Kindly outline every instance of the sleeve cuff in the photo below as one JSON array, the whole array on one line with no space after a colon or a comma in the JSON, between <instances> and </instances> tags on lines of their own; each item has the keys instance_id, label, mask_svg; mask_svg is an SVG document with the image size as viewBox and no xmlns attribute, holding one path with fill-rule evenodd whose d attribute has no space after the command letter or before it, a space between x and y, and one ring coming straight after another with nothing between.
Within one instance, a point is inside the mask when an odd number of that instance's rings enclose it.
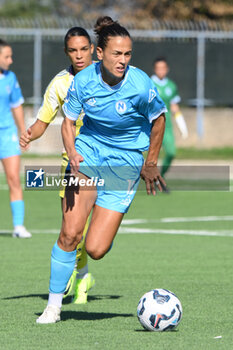
<instances>
[{"instance_id":1,"label":"sleeve cuff","mask_svg":"<svg viewBox=\"0 0 233 350\"><path fill-rule=\"evenodd\" d=\"M152 121L156 119L162 114L167 112L167 108L165 107L164 107L156 113L152 114L150 117L149 122L152 123Z\"/></svg>"},{"instance_id":2,"label":"sleeve cuff","mask_svg":"<svg viewBox=\"0 0 233 350\"><path fill-rule=\"evenodd\" d=\"M176 95L178 96L176 96L169 102L172 104L176 104L180 103L181 99L180 96Z\"/></svg>"},{"instance_id":3,"label":"sleeve cuff","mask_svg":"<svg viewBox=\"0 0 233 350\"><path fill-rule=\"evenodd\" d=\"M76 121L78 119L78 115L74 113L73 113L69 110L67 109L65 105L63 105L62 109L65 116L66 117L71 120Z\"/></svg>"},{"instance_id":4,"label":"sleeve cuff","mask_svg":"<svg viewBox=\"0 0 233 350\"><path fill-rule=\"evenodd\" d=\"M24 102L24 98L20 98L19 100L13 103L10 103L10 107L12 108L16 108L23 104Z\"/></svg>"}]
</instances>

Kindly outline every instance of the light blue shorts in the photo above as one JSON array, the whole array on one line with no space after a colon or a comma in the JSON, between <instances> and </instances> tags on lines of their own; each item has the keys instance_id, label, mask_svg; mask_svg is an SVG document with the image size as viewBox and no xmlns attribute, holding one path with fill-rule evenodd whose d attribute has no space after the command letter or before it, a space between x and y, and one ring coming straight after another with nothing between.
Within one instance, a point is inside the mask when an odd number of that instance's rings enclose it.
<instances>
[{"instance_id":1,"label":"light blue shorts","mask_svg":"<svg viewBox=\"0 0 233 350\"><path fill-rule=\"evenodd\" d=\"M101 207L123 213L127 212L135 195L140 179L140 173L144 160L141 152L137 151L123 150L107 146L93 139L88 137L88 142L78 138L75 145L77 152L84 157L84 161L80 165L80 172L92 179L92 184L94 183L97 188L97 197L96 204Z\"/></svg>"},{"instance_id":2,"label":"light blue shorts","mask_svg":"<svg viewBox=\"0 0 233 350\"><path fill-rule=\"evenodd\" d=\"M17 127L13 124L14 125L4 128L0 128L0 159L2 159L21 154L18 137Z\"/></svg>"}]
</instances>

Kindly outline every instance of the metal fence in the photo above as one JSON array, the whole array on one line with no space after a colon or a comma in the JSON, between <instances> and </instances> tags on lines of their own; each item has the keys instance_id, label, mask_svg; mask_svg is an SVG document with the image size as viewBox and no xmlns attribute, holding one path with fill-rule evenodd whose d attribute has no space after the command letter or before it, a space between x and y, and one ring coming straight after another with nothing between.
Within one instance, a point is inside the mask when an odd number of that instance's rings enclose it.
<instances>
[{"instance_id":1,"label":"metal fence","mask_svg":"<svg viewBox=\"0 0 233 350\"><path fill-rule=\"evenodd\" d=\"M163 47L163 54L168 55L171 72L178 81L178 86L181 86L181 96L185 95L184 104L196 106L197 126L197 131L200 138L202 137L204 131L203 126L204 108L209 104L215 104L216 100L218 105L233 105L232 92L232 81L233 77L232 60L232 56L227 53L233 53L232 47L233 31L218 31L152 30L143 30L131 29L130 33L134 41L134 55L131 63L141 68L150 74L152 67L152 63L156 52L161 52L161 47ZM34 107L34 115L39 108L46 85L57 72L65 67L65 57L62 58L63 38L67 29L48 29L4 28L0 28L0 36L4 38L11 43L15 54L15 62L13 68L18 77L27 102L32 103ZM222 55L225 61L221 62L221 68L217 75L219 82L211 80L216 73L218 65L218 54L222 53L224 43L227 43L227 50ZM213 99L205 97L205 93L207 81L206 72L211 83L209 85L216 93ZM218 47L211 53L209 49L210 44L222 45ZM181 45L183 48L177 57L176 52ZM212 67L212 71L208 73L207 64ZM86 29L93 39L93 31ZM218 99L219 91L222 93L222 98ZM206 63L206 53L210 56ZM175 69L176 65L179 69Z\"/></svg>"}]
</instances>

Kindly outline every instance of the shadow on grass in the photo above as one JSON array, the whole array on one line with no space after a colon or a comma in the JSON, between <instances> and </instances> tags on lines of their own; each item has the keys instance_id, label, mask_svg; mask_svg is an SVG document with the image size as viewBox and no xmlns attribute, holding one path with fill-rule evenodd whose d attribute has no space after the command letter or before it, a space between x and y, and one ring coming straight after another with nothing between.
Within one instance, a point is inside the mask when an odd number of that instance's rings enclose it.
<instances>
[{"instance_id":1,"label":"shadow on grass","mask_svg":"<svg viewBox=\"0 0 233 350\"><path fill-rule=\"evenodd\" d=\"M159 334L164 333L178 332L180 330L175 329L171 329L166 331L162 331L158 332L154 331L150 331L146 329L142 328L143 329L136 329L133 331L137 332L141 333L139 332L146 333L161 333Z\"/></svg>"},{"instance_id":2,"label":"shadow on grass","mask_svg":"<svg viewBox=\"0 0 233 350\"><path fill-rule=\"evenodd\" d=\"M39 297L44 300L47 300L48 298L48 294L29 294L25 295L21 295L9 297L2 298L2 300L12 300L16 299L31 298L35 298Z\"/></svg>"},{"instance_id":3,"label":"shadow on grass","mask_svg":"<svg viewBox=\"0 0 233 350\"><path fill-rule=\"evenodd\" d=\"M8 237L6 238L12 238L13 229L11 232L7 231L6 232L4 231L0 231L0 237L6 237L4 238Z\"/></svg>"},{"instance_id":4,"label":"shadow on grass","mask_svg":"<svg viewBox=\"0 0 233 350\"><path fill-rule=\"evenodd\" d=\"M39 297L44 300L48 300L48 294L30 294L26 295L22 295L9 297L2 298L2 300L10 300L28 298L37 298ZM92 302L92 301L108 299L113 300L121 298L123 296L117 295L91 295L93 296L88 296L88 302ZM63 304L70 304L72 301L72 296L69 296L63 300Z\"/></svg>"},{"instance_id":5,"label":"shadow on grass","mask_svg":"<svg viewBox=\"0 0 233 350\"><path fill-rule=\"evenodd\" d=\"M102 300L110 299L111 300L115 300L120 298L123 296L117 295L93 295L89 296L88 294L88 303L95 301ZM72 303L72 299L73 297L71 296L69 296L63 300L63 305Z\"/></svg>"},{"instance_id":6,"label":"shadow on grass","mask_svg":"<svg viewBox=\"0 0 233 350\"><path fill-rule=\"evenodd\" d=\"M134 317L134 315L133 314L115 313L94 312L75 311L62 311L61 316L61 321L65 321L73 319L74 320L87 321L96 320L100 320L109 319L117 317ZM37 316L41 315L41 313L36 313Z\"/></svg>"}]
</instances>

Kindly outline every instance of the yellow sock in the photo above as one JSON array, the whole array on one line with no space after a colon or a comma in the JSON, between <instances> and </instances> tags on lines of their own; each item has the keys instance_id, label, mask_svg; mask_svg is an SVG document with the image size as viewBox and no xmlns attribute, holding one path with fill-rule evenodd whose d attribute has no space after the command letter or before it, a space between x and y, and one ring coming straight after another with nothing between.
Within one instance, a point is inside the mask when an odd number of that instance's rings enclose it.
<instances>
[{"instance_id":1,"label":"yellow sock","mask_svg":"<svg viewBox=\"0 0 233 350\"><path fill-rule=\"evenodd\" d=\"M77 270L81 269L87 265L87 253L85 247L85 238L87 233L88 227L88 221L87 221L84 229L83 236L81 241L78 245L77 247L76 262L76 268Z\"/></svg>"}]
</instances>

